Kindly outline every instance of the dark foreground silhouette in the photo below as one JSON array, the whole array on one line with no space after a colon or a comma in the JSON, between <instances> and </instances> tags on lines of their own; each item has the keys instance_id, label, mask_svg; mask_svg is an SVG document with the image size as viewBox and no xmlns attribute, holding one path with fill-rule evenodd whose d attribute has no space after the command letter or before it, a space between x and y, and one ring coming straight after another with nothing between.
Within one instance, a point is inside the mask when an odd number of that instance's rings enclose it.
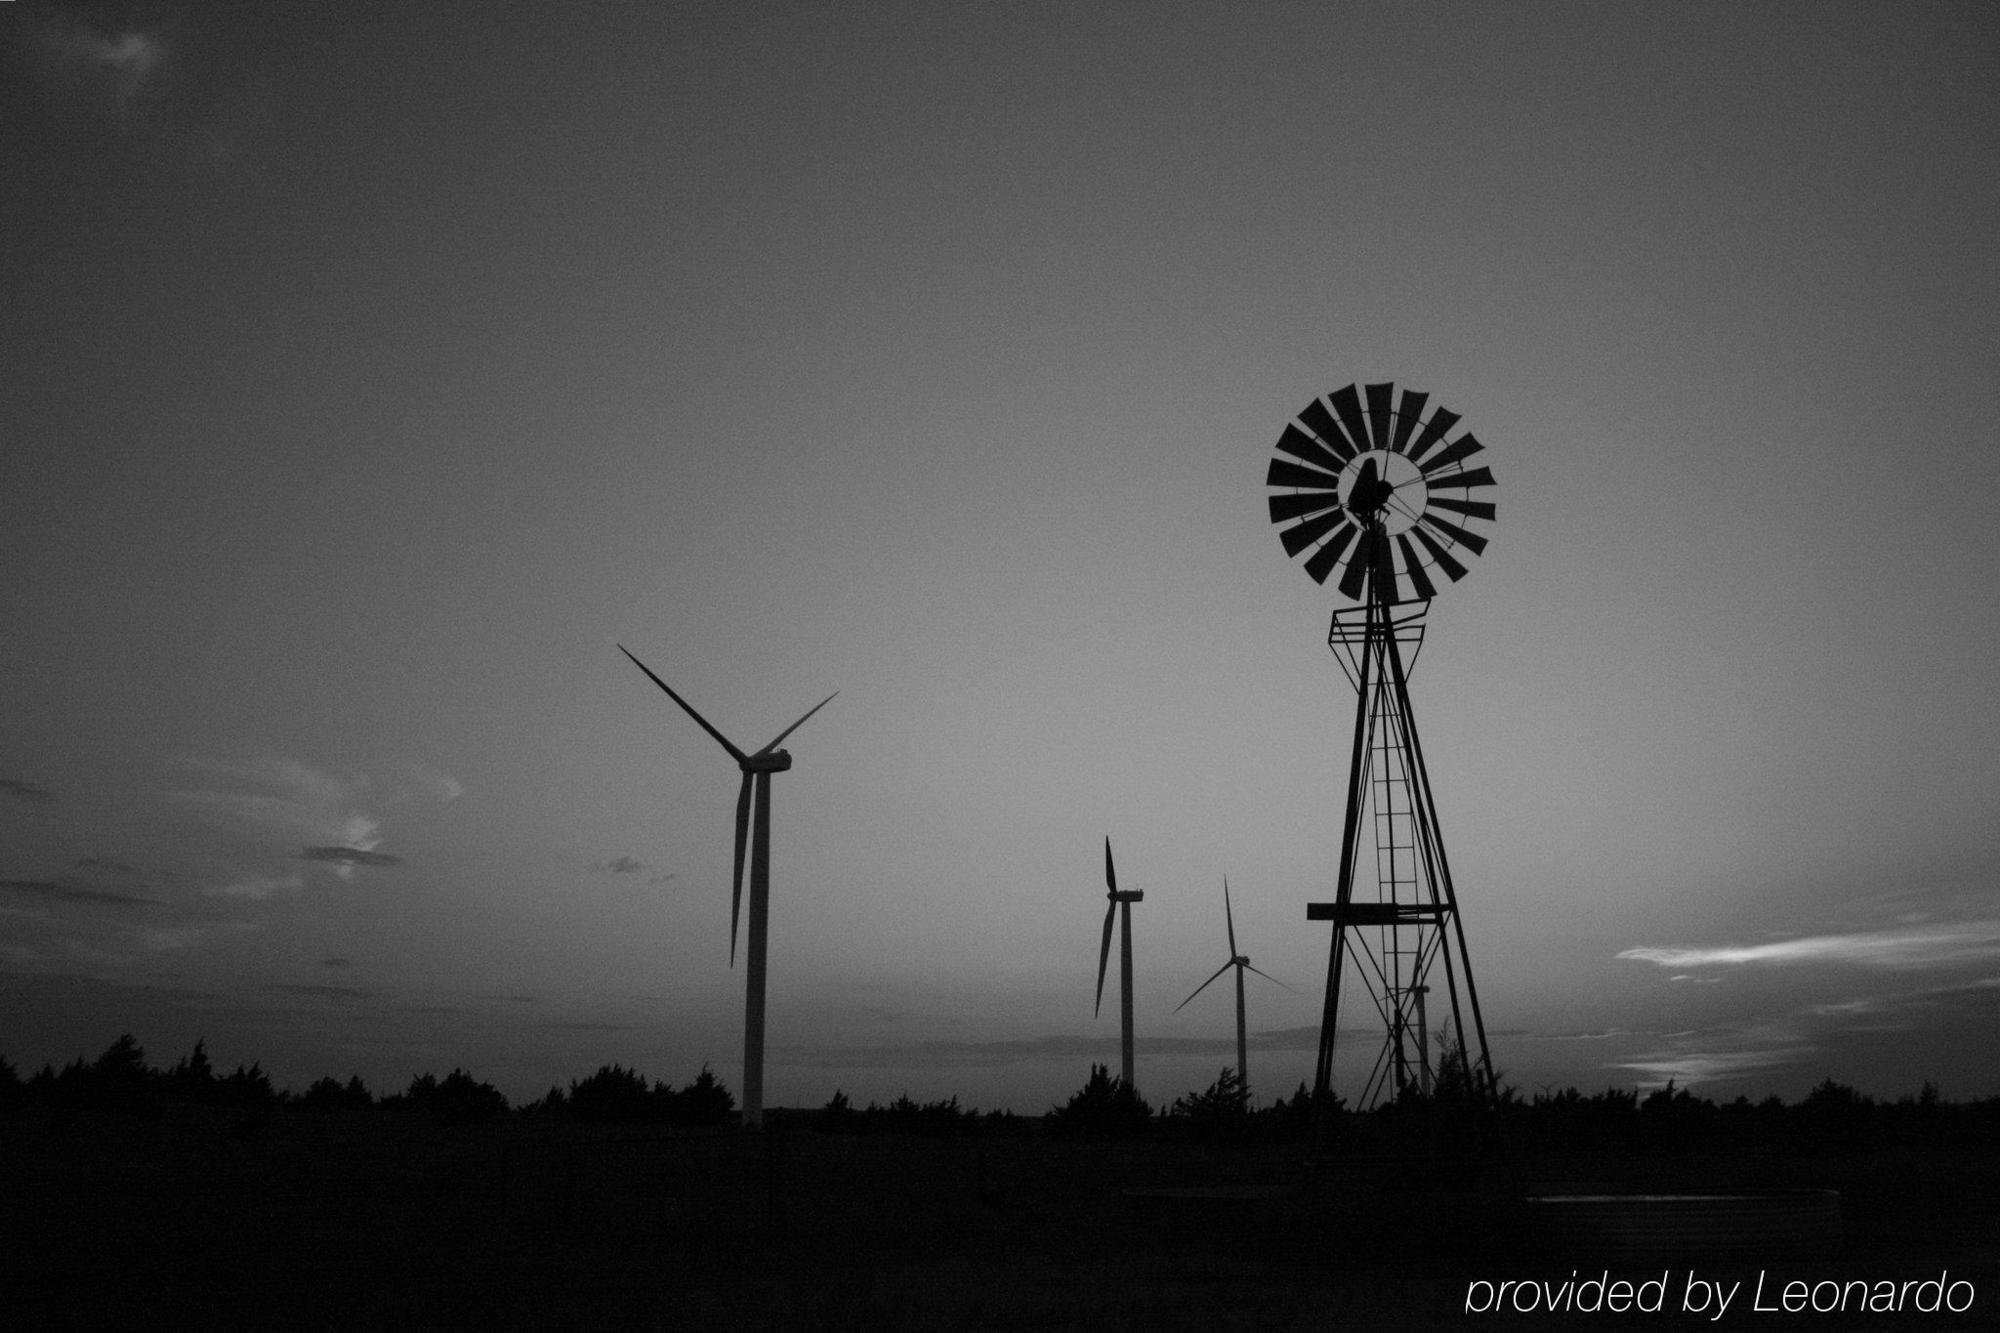
<instances>
[{"instance_id":1,"label":"dark foreground silhouette","mask_svg":"<svg viewBox=\"0 0 2000 1333\"><path fill-rule=\"evenodd\" d=\"M0 1311L11 1326L516 1326L1367 1328L1458 1324L1476 1282L1672 1276L1918 1280L1946 1271L1975 1291L1974 1323L2000 1304L2000 1099L1951 1105L1933 1093L1882 1103L1829 1080L1799 1102L1715 1104L1680 1090L1559 1094L1489 1106L1449 1095L1330 1117L1317 1138L1306 1091L1246 1113L1232 1072L1156 1111L1103 1069L1044 1117L983 1113L946 1101L856 1107L838 1092L820 1109L771 1110L760 1131L737 1129L732 1093L706 1069L678 1089L612 1065L520 1108L463 1070L378 1098L357 1079L322 1078L297 1095L275 1089L255 1065L218 1074L201 1048L161 1071L126 1037L95 1059L25 1077L0 1061ZM1548 1195L1810 1190L1838 1190L1839 1233L1723 1251L1696 1240L1657 1256L1550 1232L1528 1199ZM1487 1317L1533 1327L1533 1315Z\"/></svg>"}]
</instances>

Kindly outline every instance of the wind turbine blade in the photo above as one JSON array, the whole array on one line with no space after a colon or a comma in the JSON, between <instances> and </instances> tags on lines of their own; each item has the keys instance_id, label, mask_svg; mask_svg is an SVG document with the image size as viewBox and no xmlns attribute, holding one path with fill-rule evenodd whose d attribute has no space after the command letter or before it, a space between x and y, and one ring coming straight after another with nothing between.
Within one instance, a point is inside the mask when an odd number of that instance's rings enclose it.
<instances>
[{"instance_id":1,"label":"wind turbine blade","mask_svg":"<svg viewBox=\"0 0 2000 1333\"><path fill-rule=\"evenodd\" d=\"M1233 913L1231 909L1227 881L1225 875L1225 907L1230 953L1233 959L1237 953L1237 948L1233 930Z\"/></svg>"},{"instance_id":2,"label":"wind turbine blade","mask_svg":"<svg viewBox=\"0 0 2000 1333\"><path fill-rule=\"evenodd\" d=\"M1105 870L1108 894L1116 894L1115 876L1110 843L1107 835L1105 842ZM1109 928L1107 924L1107 932Z\"/></svg>"},{"instance_id":3,"label":"wind turbine blade","mask_svg":"<svg viewBox=\"0 0 2000 1333\"><path fill-rule=\"evenodd\" d=\"M1272 981L1288 991L1293 990L1293 988L1255 967L1253 964L1245 963L1244 966L1250 971L1254 972L1268 980Z\"/></svg>"},{"instance_id":4,"label":"wind turbine blade","mask_svg":"<svg viewBox=\"0 0 2000 1333\"><path fill-rule=\"evenodd\" d=\"M837 690L813 708L788 727L757 753L761 755L769 753L781 742L833 698L837 696Z\"/></svg>"},{"instance_id":5,"label":"wind turbine blade","mask_svg":"<svg viewBox=\"0 0 2000 1333\"><path fill-rule=\"evenodd\" d=\"M744 772L737 804L731 918L731 967L735 953L741 901L744 865L749 826L753 773Z\"/></svg>"},{"instance_id":6,"label":"wind turbine blade","mask_svg":"<svg viewBox=\"0 0 2000 1333\"><path fill-rule=\"evenodd\" d=\"M1233 963L1233 958L1231 962L1227 962L1205 981L1173 1011L1177 1013L1210 984L1225 973Z\"/></svg>"},{"instance_id":7,"label":"wind turbine blade","mask_svg":"<svg viewBox=\"0 0 2000 1333\"><path fill-rule=\"evenodd\" d=\"M1094 1007L1094 1015L1101 1012L1102 993L1108 964L1108 957L1117 905L1114 900L1108 907L1104 922L1100 955L1100 966L1097 983L1096 1003Z\"/></svg>"},{"instance_id":8,"label":"wind turbine blade","mask_svg":"<svg viewBox=\"0 0 2000 1333\"><path fill-rule=\"evenodd\" d=\"M741 764L747 757L659 677L620 644L619 649L667 694L735 759Z\"/></svg>"}]
</instances>

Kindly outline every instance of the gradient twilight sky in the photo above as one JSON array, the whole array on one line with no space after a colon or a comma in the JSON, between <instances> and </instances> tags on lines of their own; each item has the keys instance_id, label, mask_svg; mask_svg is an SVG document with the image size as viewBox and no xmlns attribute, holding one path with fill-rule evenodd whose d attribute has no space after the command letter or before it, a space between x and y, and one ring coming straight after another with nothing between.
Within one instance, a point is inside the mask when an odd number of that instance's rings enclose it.
<instances>
[{"instance_id":1,"label":"gradient twilight sky","mask_svg":"<svg viewBox=\"0 0 2000 1333\"><path fill-rule=\"evenodd\" d=\"M2000 594L2000 12L1989 4L1093 5L19 4L0 11L0 1053L27 1067L97 1052L128 1029L164 1064L205 1035L218 1064L258 1059L283 1084L359 1072L381 1091L458 1063L521 1098L615 1060L682 1082L706 1060L739 1085L743 975L727 959L734 764L615 650L622 641L747 750L837 688L775 783L769 1101L945 1097L1038 1113L1117 1055L1116 1003L1091 1015L1106 834L1136 908L1140 1089L1169 1100L1235 1061L1225 990L1170 1010L1226 957L1220 887L1228 875L1243 949L1292 992L1251 980L1252 1082L1269 1097L1309 1076L1329 941L1303 904L1332 894L1353 695L1323 642L1336 597L1284 557L1262 483L1279 429L1318 392L1379 379L1429 390L1487 444L1501 512L1486 556L1439 598L1412 686L1498 1067L1520 1088L1693 1083L1707 1096L1796 1096L1828 1074L1880 1095L2000 1093Z\"/></svg>"}]
</instances>

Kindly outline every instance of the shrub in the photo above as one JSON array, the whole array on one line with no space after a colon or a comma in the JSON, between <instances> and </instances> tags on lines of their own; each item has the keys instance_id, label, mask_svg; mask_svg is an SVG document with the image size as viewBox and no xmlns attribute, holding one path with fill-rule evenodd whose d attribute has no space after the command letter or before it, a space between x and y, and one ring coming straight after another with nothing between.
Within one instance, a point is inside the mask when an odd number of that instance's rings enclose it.
<instances>
[{"instance_id":1,"label":"shrub","mask_svg":"<svg viewBox=\"0 0 2000 1333\"><path fill-rule=\"evenodd\" d=\"M1051 1108L1046 1121L1058 1133L1106 1136L1135 1133L1150 1125L1152 1109L1122 1077L1114 1078L1109 1075L1107 1066L1094 1064L1086 1084L1061 1108Z\"/></svg>"},{"instance_id":2,"label":"shrub","mask_svg":"<svg viewBox=\"0 0 2000 1333\"><path fill-rule=\"evenodd\" d=\"M670 1105L670 1117L674 1123L697 1126L726 1125L735 1113L734 1097L705 1063L696 1078L679 1092Z\"/></svg>"}]
</instances>

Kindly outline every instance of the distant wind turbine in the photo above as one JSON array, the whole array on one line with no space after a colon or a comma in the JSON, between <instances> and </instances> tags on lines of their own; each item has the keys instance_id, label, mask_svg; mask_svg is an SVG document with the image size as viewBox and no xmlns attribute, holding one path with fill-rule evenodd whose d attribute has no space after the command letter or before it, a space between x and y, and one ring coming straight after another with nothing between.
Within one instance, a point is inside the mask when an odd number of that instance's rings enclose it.
<instances>
[{"instance_id":1,"label":"distant wind turbine","mask_svg":"<svg viewBox=\"0 0 2000 1333\"><path fill-rule=\"evenodd\" d=\"M1121 1044L1122 1074L1126 1087L1134 1090L1133 970L1130 916L1130 904L1143 900L1143 891L1120 892L1117 888L1110 844L1107 836L1105 842L1105 873L1109 906L1104 920L1095 1012L1101 1012L1102 993L1109 955L1114 915L1119 916L1121 931Z\"/></svg>"},{"instance_id":2,"label":"distant wind turbine","mask_svg":"<svg viewBox=\"0 0 2000 1333\"><path fill-rule=\"evenodd\" d=\"M1238 954L1233 929L1233 913L1231 909L1226 876L1224 880L1226 921L1230 958L1173 1011L1178 1012L1231 967L1236 968L1236 1028L1238 1061L1236 1070L1244 1103L1248 1105L1247 1048L1244 971L1249 970L1284 987L1282 982L1252 965L1248 957Z\"/></svg>"},{"instance_id":3,"label":"distant wind turbine","mask_svg":"<svg viewBox=\"0 0 2000 1333\"><path fill-rule=\"evenodd\" d=\"M792 768L792 755L775 747L836 695L829 695L757 752L748 755L733 744L635 656L620 645L620 650L730 754L744 774L737 803L731 918L731 966L734 960L746 848L748 839L751 886L747 967L742 1120L747 1127L759 1126L762 1118L766 956L769 880L771 774ZM753 780L755 795L754 837L751 816Z\"/></svg>"}]
</instances>

